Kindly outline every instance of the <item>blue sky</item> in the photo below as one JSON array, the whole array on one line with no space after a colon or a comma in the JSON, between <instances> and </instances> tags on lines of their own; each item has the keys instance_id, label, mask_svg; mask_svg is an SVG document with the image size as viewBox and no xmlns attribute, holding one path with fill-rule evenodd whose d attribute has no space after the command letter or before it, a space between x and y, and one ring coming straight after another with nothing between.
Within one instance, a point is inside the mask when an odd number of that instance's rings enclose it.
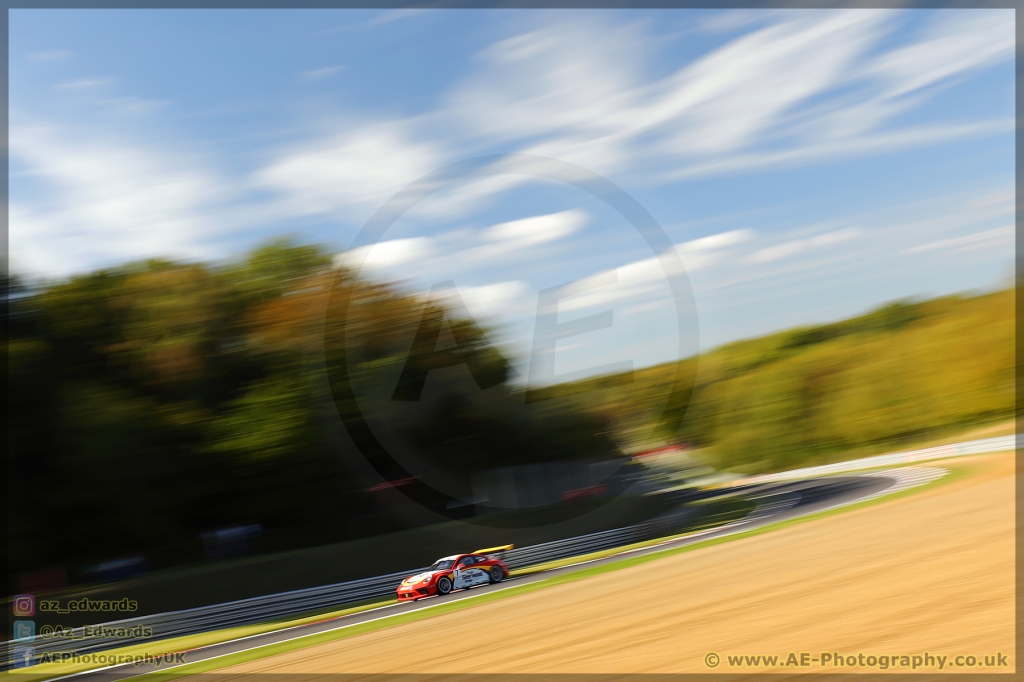
<instances>
[{"instance_id":1,"label":"blue sky","mask_svg":"<svg viewBox=\"0 0 1024 682\"><path fill-rule=\"evenodd\" d=\"M559 341L554 365L559 374L619 361L641 366L678 357L681 347L665 275L650 248L620 215L594 197L563 183L509 174L463 182L429 197L396 222L373 250L344 254L372 213L400 189L443 165L485 154L528 153L567 161L607 178L641 203L663 227L685 265L699 320L693 350L794 325L839 319L896 298L990 287L1012 275L1014 180L1013 10L801 11L276 10L12 10L10 17L10 249L12 270L28 277L58 277L140 258L225 259L283 233L331 246L343 260L360 258L366 274L423 293L450 279L472 313L496 329L497 341L523 364L531 355L538 291L614 271L618 282L566 297L559 305L560 321L612 310L613 326Z\"/></svg>"}]
</instances>

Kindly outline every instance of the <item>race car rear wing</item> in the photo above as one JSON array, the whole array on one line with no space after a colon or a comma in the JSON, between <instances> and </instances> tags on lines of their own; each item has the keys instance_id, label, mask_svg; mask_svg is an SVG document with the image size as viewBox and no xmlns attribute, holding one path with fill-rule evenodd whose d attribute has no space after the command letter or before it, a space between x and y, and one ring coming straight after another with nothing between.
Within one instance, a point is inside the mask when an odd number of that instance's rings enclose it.
<instances>
[{"instance_id":1,"label":"race car rear wing","mask_svg":"<svg viewBox=\"0 0 1024 682\"><path fill-rule=\"evenodd\" d=\"M477 550L472 553L475 554L480 554L497 555L500 559L505 552L514 548L514 545L511 544Z\"/></svg>"}]
</instances>

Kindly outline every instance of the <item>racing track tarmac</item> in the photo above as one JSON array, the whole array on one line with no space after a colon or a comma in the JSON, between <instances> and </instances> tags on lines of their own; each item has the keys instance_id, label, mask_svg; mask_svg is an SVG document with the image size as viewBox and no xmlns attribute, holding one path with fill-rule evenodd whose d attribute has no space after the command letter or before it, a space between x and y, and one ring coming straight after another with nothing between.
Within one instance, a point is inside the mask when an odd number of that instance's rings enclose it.
<instances>
[{"instance_id":1,"label":"racing track tarmac","mask_svg":"<svg viewBox=\"0 0 1024 682\"><path fill-rule=\"evenodd\" d=\"M758 486L746 491L758 496L759 506L746 520L693 536L606 558L506 580L496 585L485 585L455 592L445 597L428 598L416 602L391 605L364 612L205 647L187 652L188 664L295 638L341 628L389 616L428 608L442 603L474 597L486 591L500 590L541 580L554 576L639 555L648 554L746 530L882 493L896 482L891 478L856 475ZM164 665L159 667L128 664L94 671L87 671L59 678L79 682L113 682L157 670L167 671L174 668Z\"/></svg>"},{"instance_id":2,"label":"racing track tarmac","mask_svg":"<svg viewBox=\"0 0 1024 682\"><path fill-rule=\"evenodd\" d=\"M988 668L944 667L945 673L1011 673L1015 670L1014 593L1014 452L970 458L973 475L905 498L662 559L429 618L243 663L203 675L202 682L244 682L249 675L307 680L342 673L349 679L375 674L465 675L483 680L499 673L721 673L737 677L765 673L937 673L936 665L926 669L872 666L835 668L808 661L807 668L748 664L728 657L801 654L820 659L824 653L856 657L922 656L970 657L1005 661L1003 666ZM719 656L713 669L704 662L709 653Z\"/></svg>"}]
</instances>

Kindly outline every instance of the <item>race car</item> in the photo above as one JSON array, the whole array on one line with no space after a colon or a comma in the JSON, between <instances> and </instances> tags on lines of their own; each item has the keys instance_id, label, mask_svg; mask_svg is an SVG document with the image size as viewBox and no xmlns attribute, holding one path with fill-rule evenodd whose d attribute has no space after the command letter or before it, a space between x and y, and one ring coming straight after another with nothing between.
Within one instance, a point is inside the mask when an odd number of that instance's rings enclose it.
<instances>
[{"instance_id":1,"label":"race car","mask_svg":"<svg viewBox=\"0 0 1024 682\"><path fill-rule=\"evenodd\" d=\"M461 554L444 557L438 560L423 572L406 578L396 590L397 600L402 601L411 601L430 596L448 594L454 590L465 589L478 585L499 582L509 575L509 567L500 557L503 552L513 548L512 544L498 547L483 549L467 554Z\"/></svg>"}]
</instances>

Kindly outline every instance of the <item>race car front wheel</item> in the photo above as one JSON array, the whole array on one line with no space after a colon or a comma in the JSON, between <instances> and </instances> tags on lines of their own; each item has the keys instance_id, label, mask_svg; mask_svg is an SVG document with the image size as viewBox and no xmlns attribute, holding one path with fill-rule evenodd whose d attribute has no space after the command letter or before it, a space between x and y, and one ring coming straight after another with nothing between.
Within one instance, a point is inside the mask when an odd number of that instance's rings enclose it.
<instances>
[{"instance_id":1,"label":"race car front wheel","mask_svg":"<svg viewBox=\"0 0 1024 682\"><path fill-rule=\"evenodd\" d=\"M504 573L503 569L499 566L491 566L489 573L490 581L492 584L500 582L504 577Z\"/></svg>"},{"instance_id":2,"label":"race car front wheel","mask_svg":"<svg viewBox=\"0 0 1024 682\"><path fill-rule=\"evenodd\" d=\"M438 593L442 595L446 595L450 593L452 589L452 584L449 578L445 577L441 577L437 583L437 589Z\"/></svg>"}]
</instances>

